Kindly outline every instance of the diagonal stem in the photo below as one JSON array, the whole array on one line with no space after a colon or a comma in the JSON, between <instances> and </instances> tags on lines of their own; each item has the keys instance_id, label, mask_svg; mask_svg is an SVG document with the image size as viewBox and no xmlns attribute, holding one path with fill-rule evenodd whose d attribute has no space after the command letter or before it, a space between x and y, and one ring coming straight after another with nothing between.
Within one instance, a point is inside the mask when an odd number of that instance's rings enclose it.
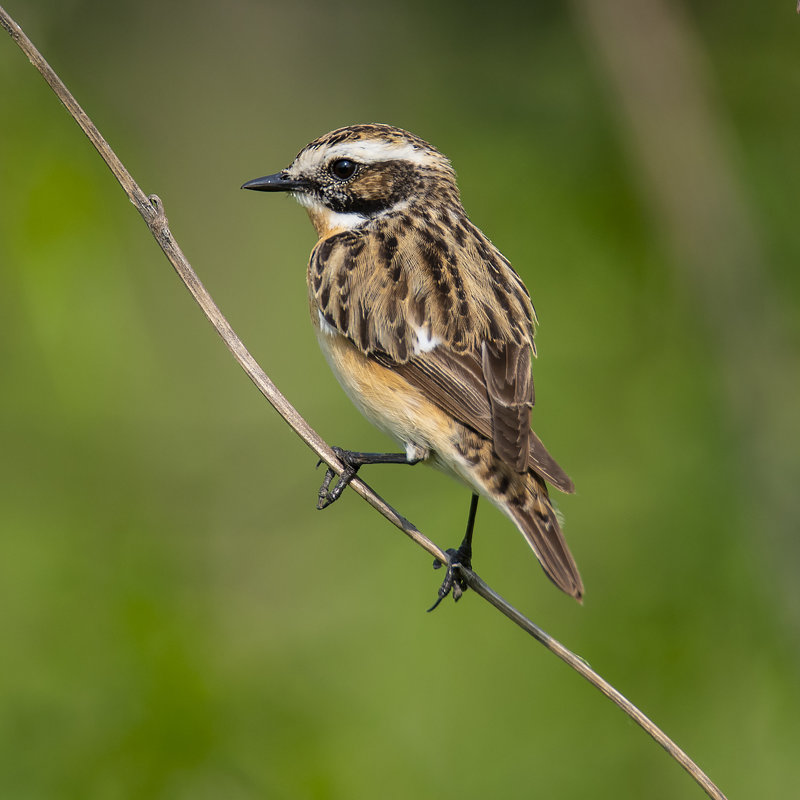
<instances>
[{"instance_id":1,"label":"diagonal stem","mask_svg":"<svg viewBox=\"0 0 800 800\"><path fill-rule=\"evenodd\" d=\"M637 707L587 664L588 663L567 648L510 605L474 572L462 569L462 576L470 588L530 635L583 677L623 711L658 743L675 760L686 770L703 789L707 795L715 800L726 800L725 796L711 780L685 752Z\"/></svg>"},{"instance_id":2,"label":"diagonal stem","mask_svg":"<svg viewBox=\"0 0 800 800\"><path fill-rule=\"evenodd\" d=\"M331 448L304 419L278 389L245 347L205 288L172 235L158 195L146 195L138 185L94 124L38 50L13 19L0 6L0 23L41 74L95 147L143 218L149 229L175 270L234 357L258 389L289 425L317 455L340 475L345 468ZM354 477L351 487L371 505L434 557L446 559L445 554L433 543L359 479Z\"/></svg>"},{"instance_id":3,"label":"diagonal stem","mask_svg":"<svg viewBox=\"0 0 800 800\"><path fill-rule=\"evenodd\" d=\"M332 449L311 427L276 387L245 347L202 284L170 232L160 199L155 195L145 195L85 112L20 27L0 5L0 23L37 69L93 144L141 215L156 240L177 273L235 358L258 389L289 425L320 458L340 475L345 468ZM475 592L581 675L620 708L668 752L714 800L726 800L725 796L695 763L656 725L579 657L532 622L508 603L471 570L460 567L462 577ZM435 558L446 564L447 556L441 549L358 478L353 478L351 487L375 509Z\"/></svg>"}]
</instances>

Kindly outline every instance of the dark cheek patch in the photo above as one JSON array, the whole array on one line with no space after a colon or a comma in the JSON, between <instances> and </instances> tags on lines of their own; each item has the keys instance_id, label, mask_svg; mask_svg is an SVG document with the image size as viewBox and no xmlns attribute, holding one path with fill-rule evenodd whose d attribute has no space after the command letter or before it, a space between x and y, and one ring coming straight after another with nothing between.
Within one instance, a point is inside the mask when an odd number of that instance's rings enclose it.
<instances>
[{"instance_id":1,"label":"dark cheek patch","mask_svg":"<svg viewBox=\"0 0 800 800\"><path fill-rule=\"evenodd\" d=\"M365 167L361 175L346 187L334 200L339 207L333 209L345 213L358 213L368 217L391 208L409 196L415 188L416 183L413 166L401 161L389 161Z\"/></svg>"}]
</instances>

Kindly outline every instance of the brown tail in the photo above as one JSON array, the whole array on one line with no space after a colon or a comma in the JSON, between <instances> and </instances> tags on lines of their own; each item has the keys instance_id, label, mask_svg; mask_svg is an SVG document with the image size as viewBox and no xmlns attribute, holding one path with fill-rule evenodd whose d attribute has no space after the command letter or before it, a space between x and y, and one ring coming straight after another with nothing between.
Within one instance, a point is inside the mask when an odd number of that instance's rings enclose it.
<instances>
[{"instance_id":1,"label":"brown tail","mask_svg":"<svg viewBox=\"0 0 800 800\"><path fill-rule=\"evenodd\" d=\"M569 550L548 495L547 488L543 480L532 472L527 474L528 488L525 504L509 504L509 512L537 557L545 573L555 585L581 602L585 590L576 564Z\"/></svg>"}]
</instances>

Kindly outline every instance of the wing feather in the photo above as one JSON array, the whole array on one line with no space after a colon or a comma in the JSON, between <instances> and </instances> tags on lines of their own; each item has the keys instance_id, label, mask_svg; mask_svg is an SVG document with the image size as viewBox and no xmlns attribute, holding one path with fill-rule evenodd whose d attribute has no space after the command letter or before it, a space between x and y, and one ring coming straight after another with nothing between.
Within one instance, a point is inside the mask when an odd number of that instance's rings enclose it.
<instances>
[{"instance_id":1,"label":"wing feather","mask_svg":"<svg viewBox=\"0 0 800 800\"><path fill-rule=\"evenodd\" d=\"M531 347L513 343L483 342L482 344L482 369L488 395L491 411L494 449L497 455L521 473L527 471L529 451L528 440L530 432L531 409L533 405L533 385L531 373Z\"/></svg>"},{"instance_id":2,"label":"wing feather","mask_svg":"<svg viewBox=\"0 0 800 800\"><path fill-rule=\"evenodd\" d=\"M480 364L474 353L458 354L439 348L427 353L421 354L402 364L395 363L384 354L371 354L379 363L392 369L410 383L418 388L440 408L496 445L496 438L494 434L490 401ZM573 482L548 451L535 432L529 429L528 436L527 468L538 473L559 490L566 493L573 493L575 489Z\"/></svg>"},{"instance_id":3,"label":"wing feather","mask_svg":"<svg viewBox=\"0 0 800 800\"><path fill-rule=\"evenodd\" d=\"M321 240L312 253L308 271L309 294L325 320L365 354L397 372L449 414L493 443L495 454L519 473L534 470L563 492L575 491L571 481L530 428L534 392L531 371L535 314L525 287L502 254L464 216L416 225L413 213L383 217L380 223L340 232ZM445 227L456 232L448 237ZM422 336L427 346L419 346Z\"/></svg>"}]
</instances>

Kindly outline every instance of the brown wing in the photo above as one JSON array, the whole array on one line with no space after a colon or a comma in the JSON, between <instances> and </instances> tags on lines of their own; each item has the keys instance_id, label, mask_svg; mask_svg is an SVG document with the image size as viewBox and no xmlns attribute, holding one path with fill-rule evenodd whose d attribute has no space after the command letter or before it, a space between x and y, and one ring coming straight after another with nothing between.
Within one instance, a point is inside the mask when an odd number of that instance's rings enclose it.
<instances>
[{"instance_id":1,"label":"brown wing","mask_svg":"<svg viewBox=\"0 0 800 800\"><path fill-rule=\"evenodd\" d=\"M522 473L527 471L529 456L528 442L530 433L531 409L533 405L533 385L531 373L531 350L528 344L492 342L483 341L481 351L481 363L491 411L494 451L500 458L514 467L516 471Z\"/></svg>"},{"instance_id":2,"label":"brown wing","mask_svg":"<svg viewBox=\"0 0 800 800\"><path fill-rule=\"evenodd\" d=\"M405 363L397 364L383 354L373 354L372 357L395 371L411 384L417 387L443 410L487 439L493 441L496 453L498 437L495 432L495 418L481 362L474 353L458 354L443 348L437 348L430 352L419 354ZM539 438L530 428L528 423L527 469L535 470L561 492L574 493L574 485L572 481L547 450ZM497 453L502 458L516 467L514 462ZM530 420L530 407L527 407L527 419Z\"/></svg>"},{"instance_id":3,"label":"brown wing","mask_svg":"<svg viewBox=\"0 0 800 800\"><path fill-rule=\"evenodd\" d=\"M326 322L351 340L362 352L398 372L448 413L492 442L496 455L520 473L533 468L562 491L573 492L573 485L530 428L533 388L530 359L533 348L533 307L522 282L501 254L465 217L457 218L462 234L455 238L436 238L429 227L409 228L411 216L400 216L369 227L339 233L321 241L312 253L308 271L309 293ZM424 332L426 345L420 346L420 331Z\"/></svg>"}]
</instances>

